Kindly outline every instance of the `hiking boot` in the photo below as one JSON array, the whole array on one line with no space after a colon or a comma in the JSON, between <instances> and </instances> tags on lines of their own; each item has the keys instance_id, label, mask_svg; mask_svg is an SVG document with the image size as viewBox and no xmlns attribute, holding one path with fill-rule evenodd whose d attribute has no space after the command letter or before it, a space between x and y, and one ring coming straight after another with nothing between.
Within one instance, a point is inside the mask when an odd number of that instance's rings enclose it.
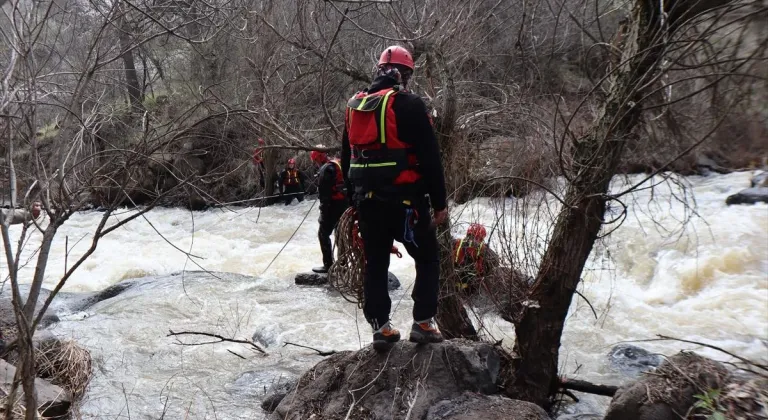
<instances>
[{"instance_id":1,"label":"hiking boot","mask_svg":"<svg viewBox=\"0 0 768 420\"><path fill-rule=\"evenodd\" d=\"M410 334L409 341L421 344L432 343L438 343L445 340L438 329L433 317L428 320L424 321L414 321Z\"/></svg>"},{"instance_id":2,"label":"hiking boot","mask_svg":"<svg viewBox=\"0 0 768 420\"><path fill-rule=\"evenodd\" d=\"M388 322L373 333L373 347L375 350L380 352L390 350L400 339L400 332L396 329L392 328L391 323Z\"/></svg>"},{"instance_id":3,"label":"hiking boot","mask_svg":"<svg viewBox=\"0 0 768 420\"><path fill-rule=\"evenodd\" d=\"M325 274L328 273L329 267L321 266L316 266L318 267L313 267L312 270L315 273L321 274Z\"/></svg>"}]
</instances>

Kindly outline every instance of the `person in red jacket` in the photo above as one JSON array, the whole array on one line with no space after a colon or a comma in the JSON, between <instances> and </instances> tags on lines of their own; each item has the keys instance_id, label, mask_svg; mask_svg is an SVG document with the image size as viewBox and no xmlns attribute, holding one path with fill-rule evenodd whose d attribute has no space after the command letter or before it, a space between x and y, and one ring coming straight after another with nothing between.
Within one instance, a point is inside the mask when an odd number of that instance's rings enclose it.
<instances>
[{"instance_id":1,"label":"person in red jacket","mask_svg":"<svg viewBox=\"0 0 768 420\"><path fill-rule=\"evenodd\" d=\"M447 216L445 179L438 146L425 103L420 97L405 90L414 70L414 60L404 47L390 46L381 53L374 81L366 90L359 92L348 101L342 143L342 170L355 189L350 193L358 211L358 221L363 242L366 267L364 282L364 313L373 330L373 347L379 351L389 350L400 338L400 333L390 324L391 301L388 294L387 281L390 253L394 239L402 243L415 262L416 276L412 297L414 301L413 318L409 340L418 343L441 342L443 338L434 320L437 310L439 283L439 254L435 225L444 222ZM430 206L435 215L435 224L430 219Z\"/></svg>"},{"instance_id":2,"label":"person in red jacket","mask_svg":"<svg viewBox=\"0 0 768 420\"><path fill-rule=\"evenodd\" d=\"M318 196L320 203L320 211L318 237L323 257L323 266L312 268L315 273L327 273L333 262L333 251L330 236L338 222L348 206L345 183L339 159L330 160L325 152L311 151L310 158L319 168L318 175Z\"/></svg>"},{"instance_id":3,"label":"person in red jacket","mask_svg":"<svg viewBox=\"0 0 768 420\"><path fill-rule=\"evenodd\" d=\"M491 275L495 269L499 266L499 260L498 255L485 244L484 240L487 234L485 227L477 223L473 223L468 227L466 237L462 239L454 239L453 250L454 262L454 266L459 278L459 282L458 286L468 294L474 294L486 278Z\"/></svg>"}]
</instances>

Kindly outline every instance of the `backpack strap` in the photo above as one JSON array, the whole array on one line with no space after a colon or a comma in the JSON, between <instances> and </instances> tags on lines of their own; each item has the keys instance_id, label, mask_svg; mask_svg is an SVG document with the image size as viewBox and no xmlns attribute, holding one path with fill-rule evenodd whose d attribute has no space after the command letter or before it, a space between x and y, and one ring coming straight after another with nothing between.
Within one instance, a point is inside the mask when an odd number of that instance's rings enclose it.
<instances>
[{"instance_id":1,"label":"backpack strap","mask_svg":"<svg viewBox=\"0 0 768 420\"><path fill-rule=\"evenodd\" d=\"M380 112L380 143L384 146L386 143L386 120L387 104L389 100L390 96L397 92L394 88L385 94L383 98L383 103Z\"/></svg>"},{"instance_id":2,"label":"backpack strap","mask_svg":"<svg viewBox=\"0 0 768 420\"><path fill-rule=\"evenodd\" d=\"M461 254L463 249L464 239L461 239L457 247L456 252L454 263L459 263Z\"/></svg>"}]
</instances>

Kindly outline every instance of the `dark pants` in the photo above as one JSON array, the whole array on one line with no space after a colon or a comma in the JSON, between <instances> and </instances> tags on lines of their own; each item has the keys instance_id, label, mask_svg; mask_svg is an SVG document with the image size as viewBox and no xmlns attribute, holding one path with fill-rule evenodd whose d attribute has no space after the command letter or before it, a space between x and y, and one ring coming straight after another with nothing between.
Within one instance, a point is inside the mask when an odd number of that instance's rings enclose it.
<instances>
[{"instance_id":1,"label":"dark pants","mask_svg":"<svg viewBox=\"0 0 768 420\"><path fill-rule=\"evenodd\" d=\"M266 175L265 171L265 167L263 162L258 162L257 167L257 172L259 180L259 184L262 189L265 187L265 175Z\"/></svg>"},{"instance_id":2,"label":"dark pants","mask_svg":"<svg viewBox=\"0 0 768 420\"><path fill-rule=\"evenodd\" d=\"M325 268L329 268L333 263L333 250L330 237L339 220L348 207L347 200L332 200L326 203L321 203L320 211L318 236L321 250L323 255L323 264Z\"/></svg>"},{"instance_id":3,"label":"dark pants","mask_svg":"<svg viewBox=\"0 0 768 420\"><path fill-rule=\"evenodd\" d=\"M304 199L304 193L300 185L285 185L284 190L283 197L285 201L285 205L290 205L295 197L301 203Z\"/></svg>"},{"instance_id":4,"label":"dark pants","mask_svg":"<svg viewBox=\"0 0 768 420\"><path fill-rule=\"evenodd\" d=\"M364 287L364 313L368 321L376 328L389 321L391 302L388 292L388 270L390 259L390 251L394 239L402 243L410 256L414 259L416 268L416 277L412 295L414 302L413 317L417 322L436 316L439 285L439 253L435 229L431 225L431 220L428 203L425 199L414 207L418 214L418 219L413 227L413 239L415 243L404 241L407 206L401 203L370 200L363 201L358 207L360 228L363 239L366 262L366 269Z\"/></svg>"}]
</instances>

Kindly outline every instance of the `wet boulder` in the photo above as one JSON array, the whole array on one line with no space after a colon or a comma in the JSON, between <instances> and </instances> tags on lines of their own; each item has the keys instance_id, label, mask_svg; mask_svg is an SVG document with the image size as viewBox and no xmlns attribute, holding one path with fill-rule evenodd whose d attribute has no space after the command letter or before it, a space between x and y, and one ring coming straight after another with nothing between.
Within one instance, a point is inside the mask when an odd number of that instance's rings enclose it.
<instances>
[{"instance_id":1,"label":"wet boulder","mask_svg":"<svg viewBox=\"0 0 768 420\"><path fill-rule=\"evenodd\" d=\"M35 378L35 389L37 396L38 410L42 416L56 418L67 415L72 402L69 393L65 390L43 379ZM8 395L16 372L16 367L0 359L0 390L4 395ZM18 395L23 405L23 392L19 388Z\"/></svg>"},{"instance_id":2,"label":"wet boulder","mask_svg":"<svg viewBox=\"0 0 768 420\"><path fill-rule=\"evenodd\" d=\"M459 398L466 392L493 394L498 393L497 381L500 369L500 356L495 348L489 344L458 340L451 340L438 344L422 345L401 341L387 353L378 353L368 346L361 350L340 352L325 359L301 376L295 389L287 395L278 406L273 415L275 419L294 420L312 418L344 418L349 412L354 413L354 418L376 418L380 420L402 419L409 411L412 419L424 419L432 407L442 401ZM463 417L442 417L458 419Z\"/></svg>"},{"instance_id":3,"label":"wet boulder","mask_svg":"<svg viewBox=\"0 0 768 420\"><path fill-rule=\"evenodd\" d=\"M252 336L252 340L265 348L275 345L279 342L279 337L281 332L279 328L276 324L271 324L266 326L255 332Z\"/></svg>"},{"instance_id":4,"label":"wet boulder","mask_svg":"<svg viewBox=\"0 0 768 420\"><path fill-rule=\"evenodd\" d=\"M16 321L12 303L11 291L8 288L5 293L0 294L0 337L7 342L13 341L16 337ZM38 316L41 308L51 293L48 289L41 288L38 297L35 309L35 316ZM42 319L41 324L38 325L38 329L44 328L56 322L56 318L54 314L53 315L55 304L47 310L47 314ZM29 295L30 286L25 284L19 286L21 298L21 302L26 302Z\"/></svg>"},{"instance_id":5,"label":"wet boulder","mask_svg":"<svg viewBox=\"0 0 768 420\"><path fill-rule=\"evenodd\" d=\"M729 205L743 204L768 203L768 187L753 187L742 190L738 193L731 195L726 198L726 204Z\"/></svg>"},{"instance_id":6,"label":"wet boulder","mask_svg":"<svg viewBox=\"0 0 768 420\"><path fill-rule=\"evenodd\" d=\"M697 157L695 164L696 168L696 172L703 175L708 175L713 172L722 174L726 174L731 172L731 170L718 164L712 157L702 154Z\"/></svg>"},{"instance_id":7,"label":"wet boulder","mask_svg":"<svg viewBox=\"0 0 768 420\"><path fill-rule=\"evenodd\" d=\"M630 377L639 377L642 373L654 370L662 363L663 359L661 355L651 353L643 348L629 344L620 344L613 347L608 355L610 365L612 369Z\"/></svg>"},{"instance_id":8,"label":"wet boulder","mask_svg":"<svg viewBox=\"0 0 768 420\"><path fill-rule=\"evenodd\" d=\"M687 413L697 400L695 395L700 394L701 390L722 389L729 375L728 370L720 363L693 353L683 352L665 360L653 374L620 388L614 396L606 413L605 420L663 420L679 418L679 413Z\"/></svg>"},{"instance_id":9,"label":"wet boulder","mask_svg":"<svg viewBox=\"0 0 768 420\"><path fill-rule=\"evenodd\" d=\"M498 396L488 396L468 392L455 399L441 401L431 407L428 411L425 420L473 420L477 419L490 420L549 420L550 418L542 408L529 402L520 401Z\"/></svg>"},{"instance_id":10,"label":"wet boulder","mask_svg":"<svg viewBox=\"0 0 768 420\"><path fill-rule=\"evenodd\" d=\"M285 394L295 386L297 376L291 372L281 369L258 369L241 372L231 383L226 384L225 388L228 393L239 399L262 400L279 393Z\"/></svg>"},{"instance_id":11,"label":"wet boulder","mask_svg":"<svg viewBox=\"0 0 768 420\"><path fill-rule=\"evenodd\" d=\"M388 273L388 290L391 291L399 289L401 286L401 284L399 280L393 273L389 272Z\"/></svg>"},{"instance_id":12,"label":"wet boulder","mask_svg":"<svg viewBox=\"0 0 768 420\"><path fill-rule=\"evenodd\" d=\"M135 280L126 280L112 285L100 291L88 294L76 301L71 303L68 308L70 312L77 312L86 310L98 303L115 297L124 292L137 283Z\"/></svg>"},{"instance_id":13,"label":"wet boulder","mask_svg":"<svg viewBox=\"0 0 768 420\"><path fill-rule=\"evenodd\" d=\"M768 187L768 171L765 171L758 173L751 178L750 182L750 186L753 188Z\"/></svg>"},{"instance_id":14,"label":"wet boulder","mask_svg":"<svg viewBox=\"0 0 768 420\"><path fill-rule=\"evenodd\" d=\"M295 279L295 285L314 286L318 286L327 285L329 282L327 273L304 272L296 274ZM388 291L398 290L401 286L399 279L392 273L388 271Z\"/></svg>"},{"instance_id":15,"label":"wet boulder","mask_svg":"<svg viewBox=\"0 0 768 420\"><path fill-rule=\"evenodd\" d=\"M304 273L300 273L296 274L295 279L295 285L312 286L317 286L324 285L328 284L328 275L325 273L321 273L308 272Z\"/></svg>"},{"instance_id":16,"label":"wet boulder","mask_svg":"<svg viewBox=\"0 0 768 420\"><path fill-rule=\"evenodd\" d=\"M297 384L297 380L296 379L277 384L273 386L268 390L264 399L261 404L261 408L268 413L272 413L282 401L288 393L294 390Z\"/></svg>"}]
</instances>

